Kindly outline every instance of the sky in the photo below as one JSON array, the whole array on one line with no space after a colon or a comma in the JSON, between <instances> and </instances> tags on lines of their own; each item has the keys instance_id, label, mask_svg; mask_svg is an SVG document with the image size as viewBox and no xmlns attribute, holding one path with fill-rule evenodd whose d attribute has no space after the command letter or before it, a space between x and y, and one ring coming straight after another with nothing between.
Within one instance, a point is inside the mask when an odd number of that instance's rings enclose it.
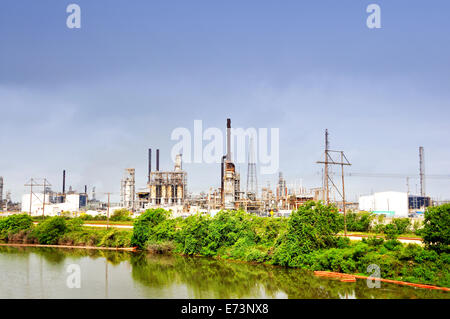
<instances>
[{"instance_id":1,"label":"sky","mask_svg":"<svg viewBox=\"0 0 450 319\"><path fill-rule=\"evenodd\" d=\"M119 201L120 183L125 167L136 168L136 187L144 187L147 177L147 148L161 149L161 169L172 170L170 152L176 141L171 140L171 133L177 126L193 130L194 120L202 120L204 128L215 127L225 130L226 118L231 118L233 127L280 128L280 169L290 185L302 183L306 187L321 187L321 166L315 162L323 158L324 130L329 129L331 149L344 150L352 165L347 172L417 175L419 170L419 146L425 147L425 173L450 175L450 41L449 1L443 0L427 1L283 0L218 0L165 1L3 0L0 5L0 172L4 179L4 188L11 191L13 200L18 201L27 190L24 185L31 178L47 178L54 190L61 191L62 169L66 170L67 184L80 191L96 186L97 198L103 199L106 192L112 192L114 201ZM406 178L347 177L345 189L350 200L356 200L359 195L380 191L407 191ZM220 186L220 164L192 164L183 165L188 174L188 190L195 193ZM450 179L427 178L426 192L435 199L450 199ZM68 29L66 7L73 2L81 7L81 29ZM381 7L381 29L368 29L366 7L373 2ZM258 187L276 184L277 174L258 174ZM238 165L243 189L246 184L246 163ZM410 179L410 192L418 192L418 178Z\"/></svg>"}]
</instances>

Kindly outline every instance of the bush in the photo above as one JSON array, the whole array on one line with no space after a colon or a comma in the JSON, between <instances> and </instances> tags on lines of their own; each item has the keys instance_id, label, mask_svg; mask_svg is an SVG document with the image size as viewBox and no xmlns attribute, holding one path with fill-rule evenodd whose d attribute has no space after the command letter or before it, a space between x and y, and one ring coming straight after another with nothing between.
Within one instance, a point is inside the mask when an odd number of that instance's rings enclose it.
<instances>
[{"instance_id":1,"label":"bush","mask_svg":"<svg viewBox=\"0 0 450 319\"><path fill-rule=\"evenodd\" d=\"M434 250L438 252L450 252L449 246L450 244L450 204L445 204L435 207L428 207L425 213L424 224L423 229L422 227L421 232L425 245L426 243L427 248Z\"/></svg>"},{"instance_id":2,"label":"bush","mask_svg":"<svg viewBox=\"0 0 450 319\"><path fill-rule=\"evenodd\" d=\"M383 231L386 236L386 239L390 240L394 240L398 238L399 232L395 224L396 223L391 223L384 226Z\"/></svg>"},{"instance_id":3,"label":"bush","mask_svg":"<svg viewBox=\"0 0 450 319\"><path fill-rule=\"evenodd\" d=\"M124 247L130 247L131 241L130 231L121 231L117 229L111 229L106 232L98 244L98 246L103 247L117 247L115 248Z\"/></svg>"},{"instance_id":4,"label":"bush","mask_svg":"<svg viewBox=\"0 0 450 319\"><path fill-rule=\"evenodd\" d=\"M198 214L187 217L183 222L182 229L177 235L177 240L181 245L181 249L184 254L192 255L197 254L202 254L208 256L212 255L212 251L207 248L208 243L207 239L208 235L208 228L210 221L209 217Z\"/></svg>"},{"instance_id":5,"label":"bush","mask_svg":"<svg viewBox=\"0 0 450 319\"><path fill-rule=\"evenodd\" d=\"M38 225L33 231L32 235L37 238L38 242L41 244L49 244L47 245L57 244L59 238L63 236L68 230L66 222L64 218L59 216L55 216L47 219L38 224Z\"/></svg>"},{"instance_id":6,"label":"bush","mask_svg":"<svg viewBox=\"0 0 450 319\"><path fill-rule=\"evenodd\" d=\"M382 238L378 238L374 236L369 236L371 237L363 238L362 241L366 243L367 243L367 245L375 247L379 247L383 245L384 241L384 239Z\"/></svg>"},{"instance_id":7,"label":"bush","mask_svg":"<svg viewBox=\"0 0 450 319\"><path fill-rule=\"evenodd\" d=\"M296 264L296 259L302 254L307 254L318 249L337 246L337 234L341 227L337 210L334 205L324 205L320 202L309 201L292 213L289 219L287 233L279 240L279 244L274 253L274 262L278 264L286 266Z\"/></svg>"},{"instance_id":8,"label":"bush","mask_svg":"<svg viewBox=\"0 0 450 319\"><path fill-rule=\"evenodd\" d=\"M161 208L155 209L149 209L147 210L137 218L133 224L133 232L131 240L131 244L140 248L144 250L146 243L154 232L154 227L165 220L170 216L170 212L167 211Z\"/></svg>"},{"instance_id":9,"label":"bush","mask_svg":"<svg viewBox=\"0 0 450 319\"><path fill-rule=\"evenodd\" d=\"M409 218L394 218L392 221L393 225L394 223L396 227L399 235L401 234L405 234L409 232L410 232L411 222Z\"/></svg>"},{"instance_id":10,"label":"bush","mask_svg":"<svg viewBox=\"0 0 450 319\"><path fill-rule=\"evenodd\" d=\"M0 240L4 240L7 239L9 234L15 234L21 231L26 230L30 230L33 226L33 220L29 215L25 214L16 214L0 219Z\"/></svg>"},{"instance_id":11,"label":"bush","mask_svg":"<svg viewBox=\"0 0 450 319\"><path fill-rule=\"evenodd\" d=\"M350 212L346 214L347 226L347 230L350 231L363 232L367 232L371 229L371 225L373 220L375 217L375 215L369 212L360 212L356 213Z\"/></svg>"},{"instance_id":12,"label":"bush","mask_svg":"<svg viewBox=\"0 0 450 319\"><path fill-rule=\"evenodd\" d=\"M110 219L112 221L128 221L132 220L130 211L129 211L126 209L118 209L117 211L116 209Z\"/></svg>"}]
</instances>

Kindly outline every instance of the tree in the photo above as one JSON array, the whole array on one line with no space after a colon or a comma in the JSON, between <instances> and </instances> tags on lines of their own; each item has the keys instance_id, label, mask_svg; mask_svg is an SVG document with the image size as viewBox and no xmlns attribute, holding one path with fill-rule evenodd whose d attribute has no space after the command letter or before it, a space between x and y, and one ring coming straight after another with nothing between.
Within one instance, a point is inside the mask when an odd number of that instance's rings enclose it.
<instances>
[{"instance_id":1,"label":"tree","mask_svg":"<svg viewBox=\"0 0 450 319\"><path fill-rule=\"evenodd\" d=\"M39 244L57 244L59 238L67 232L68 228L66 222L64 218L59 216L55 216L47 219L43 221L33 230L33 234L38 240Z\"/></svg>"},{"instance_id":2,"label":"tree","mask_svg":"<svg viewBox=\"0 0 450 319\"><path fill-rule=\"evenodd\" d=\"M322 248L337 247L337 234L340 229L339 215L337 209L334 205L324 205L320 202L309 201L298 208L298 210L292 213L289 220L287 232L285 236L280 240L274 256L275 263L287 266L294 266L296 262L296 258Z\"/></svg>"},{"instance_id":3,"label":"tree","mask_svg":"<svg viewBox=\"0 0 450 319\"><path fill-rule=\"evenodd\" d=\"M421 232L424 242L427 248L434 250L438 252L449 252L450 238L450 204L445 204L435 207L428 207L425 213L424 224L423 228Z\"/></svg>"},{"instance_id":4,"label":"tree","mask_svg":"<svg viewBox=\"0 0 450 319\"><path fill-rule=\"evenodd\" d=\"M154 230L154 227L165 220L170 216L170 212L167 211L161 208L151 209L146 210L143 214L136 219L133 225L133 233L131 241L131 244L140 248L144 248L147 241Z\"/></svg>"}]
</instances>

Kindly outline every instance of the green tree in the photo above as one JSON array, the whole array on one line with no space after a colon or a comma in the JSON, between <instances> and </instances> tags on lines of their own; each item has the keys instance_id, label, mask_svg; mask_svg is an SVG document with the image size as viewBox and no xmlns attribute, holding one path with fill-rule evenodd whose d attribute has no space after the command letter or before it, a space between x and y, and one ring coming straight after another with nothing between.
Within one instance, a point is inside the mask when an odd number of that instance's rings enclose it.
<instances>
[{"instance_id":1,"label":"green tree","mask_svg":"<svg viewBox=\"0 0 450 319\"><path fill-rule=\"evenodd\" d=\"M38 225L33 231L33 236L35 236L40 244L57 244L60 237L62 237L69 230L66 222L64 217L56 216L47 219L38 224Z\"/></svg>"},{"instance_id":2,"label":"green tree","mask_svg":"<svg viewBox=\"0 0 450 319\"><path fill-rule=\"evenodd\" d=\"M131 241L131 244L140 248L145 248L145 245L153 232L154 234L154 227L161 223L165 220L170 216L170 212L167 211L161 208L155 209L149 209L147 210L137 218L133 224L133 233Z\"/></svg>"},{"instance_id":3,"label":"green tree","mask_svg":"<svg viewBox=\"0 0 450 319\"><path fill-rule=\"evenodd\" d=\"M289 219L287 233L279 241L279 245L275 251L274 256L275 263L287 266L292 266L297 263L296 259L301 258L301 255L310 253L318 249L337 246L337 234L342 226L339 220L339 216L337 209L334 205L324 205L320 202L310 201L299 207L298 210L292 213Z\"/></svg>"},{"instance_id":4,"label":"green tree","mask_svg":"<svg viewBox=\"0 0 450 319\"><path fill-rule=\"evenodd\" d=\"M428 248L434 250L438 252L450 252L449 246L450 244L450 204L445 204L435 207L428 207L425 213L424 225L421 231L422 236L425 244Z\"/></svg>"},{"instance_id":5,"label":"green tree","mask_svg":"<svg viewBox=\"0 0 450 319\"><path fill-rule=\"evenodd\" d=\"M22 230L28 230L32 228L33 224L32 218L26 214L16 214L0 219L0 239L4 240L10 234L16 233Z\"/></svg>"}]
</instances>

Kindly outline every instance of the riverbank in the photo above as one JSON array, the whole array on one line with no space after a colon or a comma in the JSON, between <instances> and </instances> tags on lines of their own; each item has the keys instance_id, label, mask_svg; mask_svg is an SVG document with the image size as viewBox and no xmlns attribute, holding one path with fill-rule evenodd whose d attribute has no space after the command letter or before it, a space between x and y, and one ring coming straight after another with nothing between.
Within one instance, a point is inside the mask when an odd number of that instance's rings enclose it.
<instances>
[{"instance_id":1,"label":"riverbank","mask_svg":"<svg viewBox=\"0 0 450 319\"><path fill-rule=\"evenodd\" d=\"M194 215L187 218L169 218L170 213L162 209L149 210L141 215L136 221L132 230L107 229L94 227L85 227L80 219L66 220L60 217L49 218L36 225L24 215L17 215L7 222L2 231L0 222L0 238L11 243L85 247L131 248L135 246L142 250L163 254L171 253L192 256L202 256L295 268L307 269L313 271L331 271L349 274L370 275L367 267L372 264L379 266L381 278L446 287L450 287L450 258L448 253L439 253L414 244L404 245L397 240L387 240L371 237L363 238L358 242L352 242L347 238L337 236L342 229L331 206L306 206L288 218L279 219L267 217L260 217L237 211L223 211L212 217L201 215Z\"/></svg>"},{"instance_id":2,"label":"riverbank","mask_svg":"<svg viewBox=\"0 0 450 319\"><path fill-rule=\"evenodd\" d=\"M51 248L59 248L78 249L82 249L103 250L111 250L132 251L136 251L136 247L123 248L115 247L117 248L112 247L108 247L88 246L80 246L58 245L53 245L31 244L9 243L0 243L0 246L22 247L30 247Z\"/></svg>"}]
</instances>

